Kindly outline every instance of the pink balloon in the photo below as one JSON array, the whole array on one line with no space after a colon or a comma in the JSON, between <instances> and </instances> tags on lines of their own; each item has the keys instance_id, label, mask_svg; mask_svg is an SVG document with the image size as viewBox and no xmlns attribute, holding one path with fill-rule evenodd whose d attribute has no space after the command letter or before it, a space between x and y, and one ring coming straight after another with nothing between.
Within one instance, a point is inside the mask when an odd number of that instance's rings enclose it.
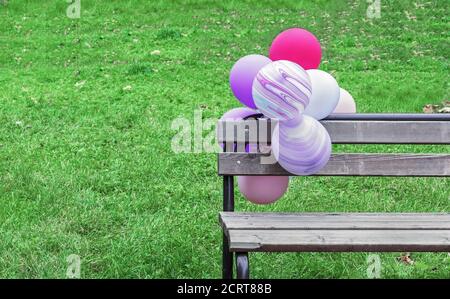
<instances>
[{"instance_id":1,"label":"pink balloon","mask_svg":"<svg viewBox=\"0 0 450 299\"><path fill-rule=\"evenodd\" d=\"M345 90L341 88L340 89L340 96L339 101L333 113L356 113L356 104L352 96Z\"/></svg>"},{"instance_id":2,"label":"pink balloon","mask_svg":"<svg viewBox=\"0 0 450 299\"><path fill-rule=\"evenodd\" d=\"M321 47L317 38L310 32L304 29L296 28L292 28L280 33L273 41L269 52L269 56L273 61L282 60L288 60L296 63L303 67L305 70L312 69L316 69L319 67L322 55Z\"/></svg>"},{"instance_id":3,"label":"pink balloon","mask_svg":"<svg viewBox=\"0 0 450 299\"><path fill-rule=\"evenodd\" d=\"M268 204L272 203L276 201L284 195L287 190L289 182L289 176L238 176L238 185L239 189L243 196L251 202L257 204Z\"/></svg>"}]
</instances>

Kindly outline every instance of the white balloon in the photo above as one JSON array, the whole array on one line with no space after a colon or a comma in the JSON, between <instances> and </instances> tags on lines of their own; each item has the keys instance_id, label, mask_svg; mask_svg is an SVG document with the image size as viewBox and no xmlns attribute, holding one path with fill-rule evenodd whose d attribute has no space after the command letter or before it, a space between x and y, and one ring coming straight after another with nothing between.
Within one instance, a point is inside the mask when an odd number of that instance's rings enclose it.
<instances>
[{"instance_id":1,"label":"white balloon","mask_svg":"<svg viewBox=\"0 0 450 299\"><path fill-rule=\"evenodd\" d=\"M340 88L340 96L338 104L333 112L334 113L356 113L356 104L353 98L350 94L349 92L342 88Z\"/></svg>"},{"instance_id":2,"label":"white balloon","mask_svg":"<svg viewBox=\"0 0 450 299\"><path fill-rule=\"evenodd\" d=\"M326 117L333 112L337 105L339 100L340 94L340 89L334 77L327 73L323 71L315 69L311 69L306 71L309 74L312 85L312 95L310 99L309 103L304 112L304 114L308 115L318 120L322 119Z\"/></svg>"}]
</instances>

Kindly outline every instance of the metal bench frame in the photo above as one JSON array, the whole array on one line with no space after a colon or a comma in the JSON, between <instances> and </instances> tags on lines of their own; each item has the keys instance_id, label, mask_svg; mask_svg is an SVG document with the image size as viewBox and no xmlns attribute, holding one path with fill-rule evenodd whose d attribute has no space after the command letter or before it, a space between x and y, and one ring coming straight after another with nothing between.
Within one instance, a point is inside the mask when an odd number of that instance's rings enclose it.
<instances>
[{"instance_id":1,"label":"metal bench frame","mask_svg":"<svg viewBox=\"0 0 450 299\"><path fill-rule=\"evenodd\" d=\"M442 114L334 114L323 120L321 122L328 130L334 144L450 144L450 115ZM450 154L411 155L401 154L335 154L322 172L316 174L322 176L429 176L446 177L450 176ZM222 140L224 147L224 153L218 153L218 174L223 177L223 212L234 212L234 176L241 175L292 175L281 168L278 164L270 165L262 165L256 162L259 154L236 153L236 140L228 140L226 135ZM243 279L249 278L249 263L248 252L231 252L228 238L224 228L223 235L223 252L222 257L223 265L222 278L227 279L233 279L233 261L235 257L237 277ZM354 159L359 167L354 167L348 162ZM249 118L259 118L263 116L259 114ZM246 143L258 141L254 140L249 140L247 135ZM368 166L361 168L361 163ZM406 167L416 165L410 169Z\"/></svg>"}]
</instances>

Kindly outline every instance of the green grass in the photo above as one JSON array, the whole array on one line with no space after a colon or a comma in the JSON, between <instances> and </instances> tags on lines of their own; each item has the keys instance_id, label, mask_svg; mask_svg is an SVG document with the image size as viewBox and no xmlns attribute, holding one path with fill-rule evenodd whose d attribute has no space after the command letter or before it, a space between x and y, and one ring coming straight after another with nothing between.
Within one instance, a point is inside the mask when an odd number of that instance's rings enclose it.
<instances>
[{"instance_id":1,"label":"green grass","mask_svg":"<svg viewBox=\"0 0 450 299\"><path fill-rule=\"evenodd\" d=\"M103 1L83 0L81 18L77 20L66 18L66 1L12 1L0 7L0 278L65 278L69 254L81 256L81 276L85 278L218 278L221 272L221 232L216 218L221 206L221 180L216 174L216 156L212 154L174 154L171 150L171 121L180 116L193 120L194 109L201 109L205 118L218 118L228 109L239 106L228 88L229 71L236 59L251 53L267 54L268 45L278 32L292 26L309 28L321 40L324 51L322 69L332 73L341 85L353 94L360 112L421 112L423 105L448 100L450 25L447 1L382 1L381 19L366 19L367 1ZM439 211L450 211L450 183L449 179L323 178L294 178L287 196L270 207L259 207L249 204L239 195L236 200L236 210L261 211ZM251 254L252 276L260 278L365 278L368 254ZM415 265L404 265L396 260L397 254L382 254L382 278L450 278L450 258L447 253L413 254ZM449 152L449 147L373 146L360 147L340 146L336 151ZM161 55L150 55L158 49Z\"/></svg>"}]
</instances>

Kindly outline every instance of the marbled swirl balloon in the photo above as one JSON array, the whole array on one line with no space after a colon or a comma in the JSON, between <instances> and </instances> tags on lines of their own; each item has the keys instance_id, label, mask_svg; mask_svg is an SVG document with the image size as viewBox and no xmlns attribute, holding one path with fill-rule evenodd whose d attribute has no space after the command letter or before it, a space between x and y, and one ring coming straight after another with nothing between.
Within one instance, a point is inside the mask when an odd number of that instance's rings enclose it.
<instances>
[{"instance_id":1,"label":"marbled swirl balloon","mask_svg":"<svg viewBox=\"0 0 450 299\"><path fill-rule=\"evenodd\" d=\"M272 145L273 153L281 166L286 170L296 175L308 175L316 173L326 165L331 155L331 139L326 129L315 119L307 115L303 115L303 121L296 126L287 126L282 123L279 124L272 137Z\"/></svg>"},{"instance_id":2,"label":"marbled swirl balloon","mask_svg":"<svg viewBox=\"0 0 450 299\"><path fill-rule=\"evenodd\" d=\"M312 93L311 82L308 73L302 67L295 63L289 61L279 60L271 63L262 68L257 75L253 82L253 97L255 104L261 113L267 117L277 119L285 122L290 125L296 125L301 121L303 112L308 104Z\"/></svg>"}]
</instances>

